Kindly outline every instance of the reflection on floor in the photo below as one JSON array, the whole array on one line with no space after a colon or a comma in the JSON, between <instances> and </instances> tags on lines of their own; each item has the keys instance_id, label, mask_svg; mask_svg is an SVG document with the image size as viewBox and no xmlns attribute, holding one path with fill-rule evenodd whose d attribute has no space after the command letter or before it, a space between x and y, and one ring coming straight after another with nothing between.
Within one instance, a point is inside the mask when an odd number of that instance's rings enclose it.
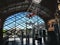
<instances>
[{"instance_id":1,"label":"reflection on floor","mask_svg":"<svg viewBox=\"0 0 60 45\"><path fill-rule=\"evenodd\" d=\"M6 41L6 45L22 45L22 43L21 43L21 38L20 38L16 36L16 37L13 38L11 37ZM29 38L29 44L27 44L27 45L33 45L33 43L32 42L34 42L32 41L33 39L32 38ZM23 38L23 45L26 45L26 38ZM38 44L38 41L37 40L35 40L35 45L40 45L40 44ZM45 45L44 42L42 41L42 45ZM43 40L43 39L42 39Z\"/></svg>"}]
</instances>

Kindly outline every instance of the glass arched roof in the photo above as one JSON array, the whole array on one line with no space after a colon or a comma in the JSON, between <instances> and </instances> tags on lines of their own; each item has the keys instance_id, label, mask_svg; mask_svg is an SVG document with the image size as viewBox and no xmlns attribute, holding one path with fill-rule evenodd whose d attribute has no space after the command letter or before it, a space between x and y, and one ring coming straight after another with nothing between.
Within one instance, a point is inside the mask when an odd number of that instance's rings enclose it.
<instances>
[{"instance_id":1,"label":"glass arched roof","mask_svg":"<svg viewBox=\"0 0 60 45\"><path fill-rule=\"evenodd\" d=\"M29 22L27 23L31 22L35 24L36 26L39 22L39 24L44 24L43 18L42 20L39 16L36 15L29 19L30 18L26 17L30 12L20 12L15 14L14 14L6 19L4 23L4 27L3 28L4 30L8 30L16 28L17 29L18 28L22 29L26 28L26 23ZM32 26L27 25L28 28Z\"/></svg>"}]
</instances>

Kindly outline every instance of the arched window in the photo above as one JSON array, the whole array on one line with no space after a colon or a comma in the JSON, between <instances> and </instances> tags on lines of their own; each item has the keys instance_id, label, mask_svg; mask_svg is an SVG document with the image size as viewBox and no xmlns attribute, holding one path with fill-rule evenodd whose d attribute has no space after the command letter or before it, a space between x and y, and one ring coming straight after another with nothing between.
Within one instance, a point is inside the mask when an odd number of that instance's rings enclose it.
<instances>
[{"instance_id":1,"label":"arched window","mask_svg":"<svg viewBox=\"0 0 60 45\"><path fill-rule=\"evenodd\" d=\"M30 14L30 12L20 12L15 14L14 14L6 19L4 23L3 30L6 31L15 29L18 30L22 29L26 29L26 23L31 23L29 22L34 23L34 25L44 25L44 23L43 19L42 19L37 15L35 15L30 18L29 18L26 16ZM33 27L27 24L27 28L31 28Z\"/></svg>"}]
</instances>

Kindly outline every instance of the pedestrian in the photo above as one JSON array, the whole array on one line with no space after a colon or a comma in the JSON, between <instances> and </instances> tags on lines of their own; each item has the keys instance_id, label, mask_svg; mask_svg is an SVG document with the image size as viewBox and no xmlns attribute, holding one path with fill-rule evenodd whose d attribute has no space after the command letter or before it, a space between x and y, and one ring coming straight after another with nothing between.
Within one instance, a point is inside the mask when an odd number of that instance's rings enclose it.
<instances>
[{"instance_id":1,"label":"pedestrian","mask_svg":"<svg viewBox=\"0 0 60 45\"><path fill-rule=\"evenodd\" d=\"M55 31L54 23L56 23L55 19L51 19L47 22L48 32L48 45L57 45L57 37Z\"/></svg>"}]
</instances>

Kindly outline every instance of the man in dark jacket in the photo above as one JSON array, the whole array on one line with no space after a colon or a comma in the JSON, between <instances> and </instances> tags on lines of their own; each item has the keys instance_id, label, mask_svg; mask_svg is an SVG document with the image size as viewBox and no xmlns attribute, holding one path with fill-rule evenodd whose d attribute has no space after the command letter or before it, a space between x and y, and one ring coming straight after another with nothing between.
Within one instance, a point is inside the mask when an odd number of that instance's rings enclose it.
<instances>
[{"instance_id":1,"label":"man in dark jacket","mask_svg":"<svg viewBox=\"0 0 60 45\"><path fill-rule=\"evenodd\" d=\"M47 25L48 29L48 45L58 45L57 42L57 36L55 32L55 28L54 25L56 22L56 20L54 19L50 19L52 20L49 20L47 24L48 26Z\"/></svg>"}]
</instances>

